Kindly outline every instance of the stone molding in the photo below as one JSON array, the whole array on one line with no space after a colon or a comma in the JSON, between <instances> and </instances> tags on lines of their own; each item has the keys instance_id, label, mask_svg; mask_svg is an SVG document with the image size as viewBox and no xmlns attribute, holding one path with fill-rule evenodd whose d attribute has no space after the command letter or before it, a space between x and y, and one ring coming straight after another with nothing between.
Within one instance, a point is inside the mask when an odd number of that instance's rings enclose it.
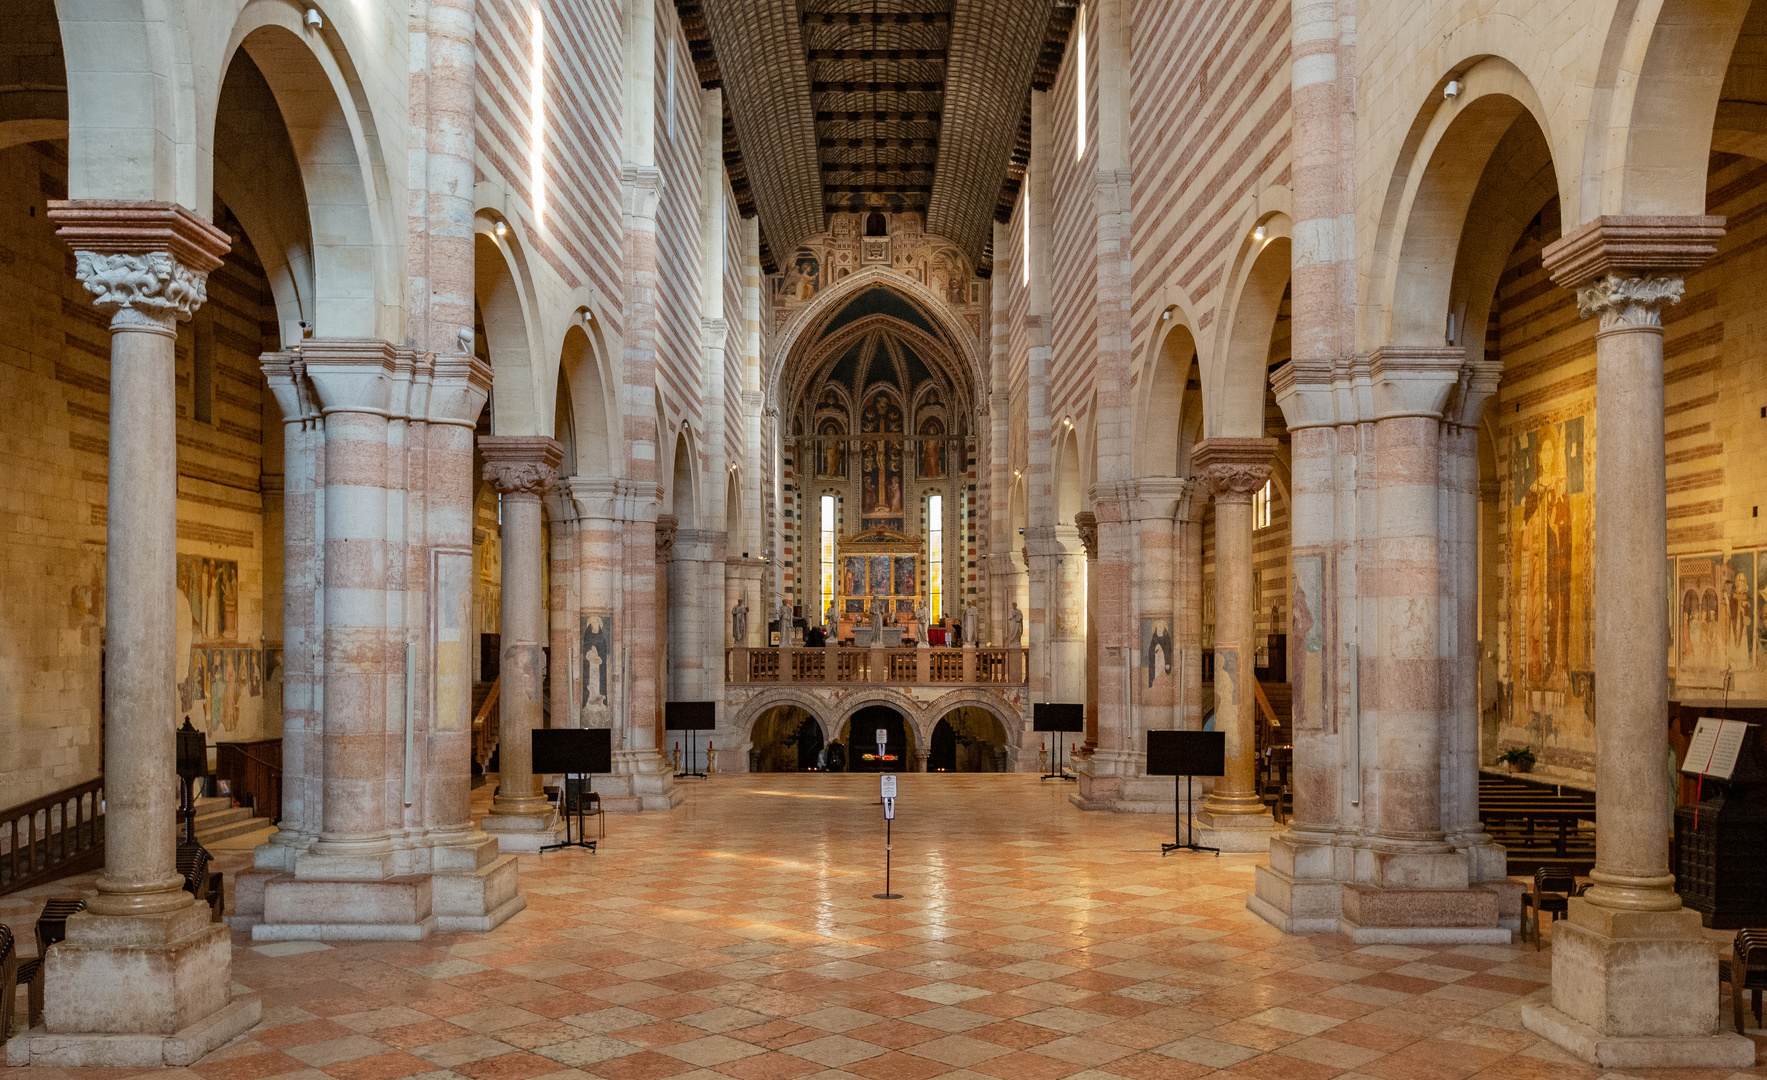
<instances>
[{"instance_id":1,"label":"stone molding","mask_svg":"<svg viewBox=\"0 0 1767 1080\"><path fill-rule=\"evenodd\" d=\"M175 202L118 200L50 200L47 216L58 225L57 234L76 254L76 277L94 297L94 305L112 316L112 330L134 328L172 333L176 322L188 320L206 300L206 274L220 266L232 243L226 233Z\"/></svg>"},{"instance_id":2,"label":"stone molding","mask_svg":"<svg viewBox=\"0 0 1767 1080\"><path fill-rule=\"evenodd\" d=\"M666 183L660 168L653 166L643 166L624 162L621 166L621 179L623 191L623 210L628 219L628 228L636 224L632 219L639 219L646 223L643 227L654 230L659 205Z\"/></svg>"},{"instance_id":3,"label":"stone molding","mask_svg":"<svg viewBox=\"0 0 1767 1080\"><path fill-rule=\"evenodd\" d=\"M673 548L678 530L678 520L674 515L658 514L655 526L655 548L657 561L667 561Z\"/></svg>"},{"instance_id":4,"label":"stone molding","mask_svg":"<svg viewBox=\"0 0 1767 1080\"><path fill-rule=\"evenodd\" d=\"M1565 288L1578 289L1604 276L1637 277L1654 273L1678 276L1697 269L1709 261L1725 231L1725 217L1702 215L1609 215L1589 221L1543 249L1542 260L1553 282Z\"/></svg>"},{"instance_id":5,"label":"stone molding","mask_svg":"<svg viewBox=\"0 0 1767 1080\"><path fill-rule=\"evenodd\" d=\"M1460 382L1465 361L1465 349L1458 346L1429 347L1384 345L1371 354L1369 366L1373 392L1373 417L1376 421L1406 417L1442 418L1450 397Z\"/></svg>"},{"instance_id":6,"label":"stone molding","mask_svg":"<svg viewBox=\"0 0 1767 1080\"><path fill-rule=\"evenodd\" d=\"M1192 451L1192 465L1208 491L1217 502L1249 502L1270 477L1279 440L1272 438L1213 437L1200 441Z\"/></svg>"},{"instance_id":7,"label":"stone molding","mask_svg":"<svg viewBox=\"0 0 1767 1080\"><path fill-rule=\"evenodd\" d=\"M1495 360L1483 359L1478 361L1469 361L1463 365L1457 386L1444 409L1444 420L1463 426L1476 426L1487 403L1496 393L1502 376L1502 362Z\"/></svg>"},{"instance_id":8,"label":"stone molding","mask_svg":"<svg viewBox=\"0 0 1767 1080\"><path fill-rule=\"evenodd\" d=\"M476 428L478 418L488 398L492 383L492 368L488 362L472 354L433 354L433 387L427 409L427 419L434 423L446 423Z\"/></svg>"},{"instance_id":9,"label":"stone molding","mask_svg":"<svg viewBox=\"0 0 1767 1080\"><path fill-rule=\"evenodd\" d=\"M479 451L487 459L481 477L492 484L500 494L539 498L558 480L557 471L562 459L562 447L553 439L543 436L481 436L478 440Z\"/></svg>"},{"instance_id":10,"label":"stone molding","mask_svg":"<svg viewBox=\"0 0 1767 1080\"><path fill-rule=\"evenodd\" d=\"M315 339L306 340L299 348L300 363L322 414L337 412L358 412L386 417L394 414L393 388L396 377L402 374L408 383L411 374L410 360L398 347L379 339Z\"/></svg>"},{"instance_id":11,"label":"stone molding","mask_svg":"<svg viewBox=\"0 0 1767 1080\"><path fill-rule=\"evenodd\" d=\"M1074 521L1087 561L1096 561L1098 545L1098 519L1093 513L1084 511L1076 513Z\"/></svg>"}]
</instances>

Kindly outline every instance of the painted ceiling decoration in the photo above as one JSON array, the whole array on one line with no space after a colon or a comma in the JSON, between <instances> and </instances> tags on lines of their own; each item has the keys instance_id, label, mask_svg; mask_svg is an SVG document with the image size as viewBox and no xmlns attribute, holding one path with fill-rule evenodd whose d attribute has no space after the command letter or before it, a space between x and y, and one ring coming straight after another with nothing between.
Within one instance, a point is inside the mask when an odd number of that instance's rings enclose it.
<instances>
[{"instance_id":1,"label":"painted ceiling decoration","mask_svg":"<svg viewBox=\"0 0 1767 1080\"><path fill-rule=\"evenodd\" d=\"M1011 213L1029 153L1029 90L1047 88L1060 61L1073 20L1075 0L676 0L703 86L722 86L726 95L725 159L745 215L759 213L763 238L763 266L777 273L777 256L826 231L829 213L878 210L923 213L926 232L948 238L972 260L980 277L991 272L991 222Z\"/></svg>"}]
</instances>

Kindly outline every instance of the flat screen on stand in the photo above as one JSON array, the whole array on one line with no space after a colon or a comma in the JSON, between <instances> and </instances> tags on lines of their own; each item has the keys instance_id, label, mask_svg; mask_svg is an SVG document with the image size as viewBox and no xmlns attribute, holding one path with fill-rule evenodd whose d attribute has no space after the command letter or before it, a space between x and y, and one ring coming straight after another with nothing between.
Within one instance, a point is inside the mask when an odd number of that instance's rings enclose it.
<instances>
[{"instance_id":1,"label":"flat screen on stand","mask_svg":"<svg viewBox=\"0 0 1767 1080\"><path fill-rule=\"evenodd\" d=\"M1084 732L1084 703L1035 703L1033 707L1033 730L1045 732Z\"/></svg>"},{"instance_id":2,"label":"flat screen on stand","mask_svg":"<svg viewBox=\"0 0 1767 1080\"><path fill-rule=\"evenodd\" d=\"M609 729L566 729L554 728L534 730L531 734L532 770L535 774L567 774L572 775L603 774L611 772L611 733Z\"/></svg>"},{"instance_id":3,"label":"flat screen on stand","mask_svg":"<svg viewBox=\"0 0 1767 1080\"><path fill-rule=\"evenodd\" d=\"M1209 731L1148 731L1146 753L1148 776L1185 776L1214 777L1224 775L1225 749L1225 733Z\"/></svg>"},{"instance_id":4,"label":"flat screen on stand","mask_svg":"<svg viewBox=\"0 0 1767 1080\"><path fill-rule=\"evenodd\" d=\"M710 701L672 701L665 703L665 730L678 731L710 730L715 728L715 703Z\"/></svg>"}]
</instances>

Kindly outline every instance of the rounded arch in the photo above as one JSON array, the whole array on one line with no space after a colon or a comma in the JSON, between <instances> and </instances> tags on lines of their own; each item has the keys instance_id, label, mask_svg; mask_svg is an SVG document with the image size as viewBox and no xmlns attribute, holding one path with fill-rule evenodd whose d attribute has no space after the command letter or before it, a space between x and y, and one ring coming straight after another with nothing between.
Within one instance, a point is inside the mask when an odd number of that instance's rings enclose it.
<instances>
[{"instance_id":1,"label":"rounded arch","mask_svg":"<svg viewBox=\"0 0 1767 1080\"><path fill-rule=\"evenodd\" d=\"M668 488L665 494L665 504L669 506L669 512L677 519L678 528L690 530L699 528L698 511L700 501L698 464L692 429L684 424L676 435Z\"/></svg>"},{"instance_id":2,"label":"rounded arch","mask_svg":"<svg viewBox=\"0 0 1767 1080\"><path fill-rule=\"evenodd\" d=\"M511 229L499 236L495 228L503 219L483 210L475 216L474 296L493 372L493 431L509 435L553 435L555 385L542 392L538 345L538 310L533 298L533 282L525 256Z\"/></svg>"},{"instance_id":3,"label":"rounded arch","mask_svg":"<svg viewBox=\"0 0 1767 1080\"><path fill-rule=\"evenodd\" d=\"M1290 220L1286 214L1276 213L1253 219L1245 225L1241 250L1234 263L1230 301L1222 306L1227 314L1219 333L1225 338L1218 351L1219 361L1202 367L1203 428L1206 436L1262 437L1271 339L1283 297L1289 283L1291 267Z\"/></svg>"},{"instance_id":4,"label":"rounded arch","mask_svg":"<svg viewBox=\"0 0 1767 1080\"><path fill-rule=\"evenodd\" d=\"M1056 524L1072 525L1075 515L1085 509L1083 481L1078 433L1070 429L1061 434L1055 459L1055 482Z\"/></svg>"},{"instance_id":5,"label":"rounded arch","mask_svg":"<svg viewBox=\"0 0 1767 1080\"><path fill-rule=\"evenodd\" d=\"M300 7L259 1L245 6L233 28L205 121L209 132L215 131L226 80L240 51L246 54L268 85L299 169L301 200L307 218L306 252L311 264L310 302L299 306L315 337L396 339L402 336L398 234L375 123L353 63L335 37L305 33ZM234 190L236 197L261 180L272 180L273 170L234 164L222 158L223 174L207 179ZM284 224L279 244L284 251L298 250L299 230ZM273 204L246 210L264 219L288 214L288 208ZM263 201L289 198L287 189L264 191Z\"/></svg>"},{"instance_id":6,"label":"rounded arch","mask_svg":"<svg viewBox=\"0 0 1767 1080\"><path fill-rule=\"evenodd\" d=\"M1389 183L1375 239L1366 333L1373 343L1443 347L1461 240L1473 198L1499 145L1525 114L1531 119L1546 147L1551 147L1551 133L1536 89L1515 65L1501 57L1484 57L1457 76L1463 87L1453 100L1443 100L1444 75L1420 110Z\"/></svg>"},{"instance_id":7,"label":"rounded arch","mask_svg":"<svg viewBox=\"0 0 1767 1080\"><path fill-rule=\"evenodd\" d=\"M740 542L740 538L744 535L742 528L742 500L739 470L733 465L728 471L725 498L725 531L728 545L733 546Z\"/></svg>"},{"instance_id":8,"label":"rounded arch","mask_svg":"<svg viewBox=\"0 0 1767 1080\"><path fill-rule=\"evenodd\" d=\"M1002 699L986 691L970 688L965 688L942 695L925 706L924 714L936 721L956 709L967 707L979 708L988 712L1002 727L1009 747L1019 748L1023 745L1024 727L1023 718L1016 709Z\"/></svg>"},{"instance_id":9,"label":"rounded arch","mask_svg":"<svg viewBox=\"0 0 1767 1080\"><path fill-rule=\"evenodd\" d=\"M1610 26L1594 98L1598 110L1589 123L1583 173L1587 183L1601 185L1574 220L1567 215L1565 232L1601 214L1658 215L1704 215L1707 168L1717 110L1732 52L1751 5L1737 0L1662 0L1654 19L1632 17L1626 4Z\"/></svg>"},{"instance_id":10,"label":"rounded arch","mask_svg":"<svg viewBox=\"0 0 1767 1080\"><path fill-rule=\"evenodd\" d=\"M566 330L560 352L559 383L569 398L573 440L576 450L576 473L583 476L604 477L613 475L620 450L611 435L618 428L610 411L612 396L608 391L606 368L586 325L587 321L580 312Z\"/></svg>"},{"instance_id":11,"label":"rounded arch","mask_svg":"<svg viewBox=\"0 0 1767 1080\"><path fill-rule=\"evenodd\" d=\"M830 723L828 716L830 704L810 691L789 687L780 687L767 690L744 703L731 713L728 709L726 713L727 722L743 741L750 741L754 723L770 709L783 706L794 706L803 710L822 727L825 742L831 741L839 725Z\"/></svg>"},{"instance_id":12,"label":"rounded arch","mask_svg":"<svg viewBox=\"0 0 1767 1080\"><path fill-rule=\"evenodd\" d=\"M873 265L857 271L820 291L812 301L797 310L775 337L771 355L764 362L763 390L769 400L780 400L781 381L788 359L793 356L809 328L820 326L827 317L838 312L857 296L873 288L882 287L896 293L911 304L939 328L948 345L958 352L967 366L970 380L978 396L985 394L988 384L988 358L968 325L951 312L943 298L929 288L885 266Z\"/></svg>"},{"instance_id":13,"label":"rounded arch","mask_svg":"<svg viewBox=\"0 0 1767 1080\"><path fill-rule=\"evenodd\" d=\"M930 736L931 725L919 703L904 692L886 687L879 687L858 692L837 702L827 725L832 731L831 739L837 737L857 712L867 707L880 705L889 707L901 714L905 723L910 728L916 747L925 747Z\"/></svg>"},{"instance_id":14,"label":"rounded arch","mask_svg":"<svg viewBox=\"0 0 1767 1080\"><path fill-rule=\"evenodd\" d=\"M202 175L199 131L212 130L212 118L198 118L197 98L188 78L176 77L193 69L184 4L165 5L144 0L94 0L56 5L67 74L69 159L68 178L69 199L169 200L206 211L209 193ZM117 168L119 160L135 163L131 168ZM227 70L223 60L217 78Z\"/></svg>"},{"instance_id":15,"label":"rounded arch","mask_svg":"<svg viewBox=\"0 0 1767 1080\"><path fill-rule=\"evenodd\" d=\"M1197 355L1196 343L1190 327L1171 309L1166 310L1161 321L1164 330L1158 336L1157 348L1143 381L1138 436L1134 441L1136 475L1179 475L1183 411L1188 383L1189 370Z\"/></svg>"}]
</instances>

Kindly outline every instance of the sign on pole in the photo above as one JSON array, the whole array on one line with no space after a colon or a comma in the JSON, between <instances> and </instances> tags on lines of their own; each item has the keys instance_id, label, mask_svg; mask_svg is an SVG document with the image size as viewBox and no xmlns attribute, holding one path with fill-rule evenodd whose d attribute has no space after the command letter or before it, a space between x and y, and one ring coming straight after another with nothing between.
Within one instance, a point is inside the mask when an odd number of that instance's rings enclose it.
<instances>
[{"instance_id":1,"label":"sign on pole","mask_svg":"<svg viewBox=\"0 0 1767 1080\"><path fill-rule=\"evenodd\" d=\"M885 817L887 821L892 820L895 816L894 809L895 797L889 797L884 799L885 811Z\"/></svg>"},{"instance_id":2,"label":"sign on pole","mask_svg":"<svg viewBox=\"0 0 1767 1080\"><path fill-rule=\"evenodd\" d=\"M897 776L893 774L882 774L880 778L881 782L881 797L887 800L892 800L897 797Z\"/></svg>"}]
</instances>

